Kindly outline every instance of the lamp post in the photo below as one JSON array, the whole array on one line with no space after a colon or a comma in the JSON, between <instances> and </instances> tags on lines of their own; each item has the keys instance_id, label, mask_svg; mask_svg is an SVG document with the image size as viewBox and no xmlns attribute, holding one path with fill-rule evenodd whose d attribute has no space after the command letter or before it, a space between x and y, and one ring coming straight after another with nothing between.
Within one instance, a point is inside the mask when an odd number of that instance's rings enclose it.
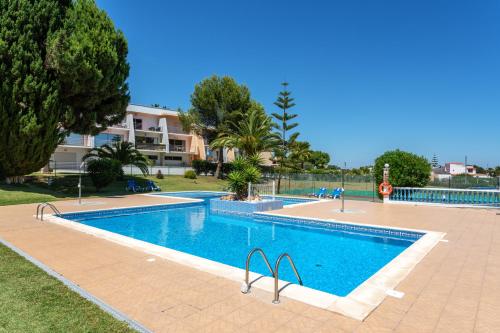
<instances>
[{"instance_id":1,"label":"lamp post","mask_svg":"<svg viewBox=\"0 0 500 333\"><path fill-rule=\"evenodd\" d=\"M369 167L370 175L371 175L372 189L372 202L375 202L375 184L374 169L373 167Z\"/></svg>"},{"instance_id":2,"label":"lamp post","mask_svg":"<svg viewBox=\"0 0 500 333\"><path fill-rule=\"evenodd\" d=\"M82 189L81 180L81 171L85 164L85 162L82 162L79 167L79 180L78 185L79 197L78 202L80 206L81 204L81 187Z\"/></svg>"},{"instance_id":3,"label":"lamp post","mask_svg":"<svg viewBox=\"0 0 500 333\"><path fill-rule=\"evenodd\" d=\"M342 204L341 211L343 214L344 210L344 204L345 190L344 186L345 186L344 174L346 167L346 162L344 162L344 168L342 170Z\"/></svg>"}]
</instances>

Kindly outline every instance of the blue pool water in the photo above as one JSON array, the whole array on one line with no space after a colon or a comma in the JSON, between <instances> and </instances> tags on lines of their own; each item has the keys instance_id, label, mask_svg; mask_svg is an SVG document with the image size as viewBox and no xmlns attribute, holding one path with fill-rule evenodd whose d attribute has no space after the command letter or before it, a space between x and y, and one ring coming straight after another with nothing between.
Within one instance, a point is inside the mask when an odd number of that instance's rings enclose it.
<instances>
[{"instance_id":1,"label":"blue pool water","mask_svg":"<svg viewBox=\"0 0 500 333\"><path fill-rule=\"evenodd\" d=\"M273 264L280 253L287 252L293 257L305 286L341 296L345 296L417 240L423 234L407 232L394 232L388 237L387 230L379 228L355 227L344 224L318 223L302 220L265 216L252 218L228 215L211 214L207 202L145 207L94 212L63 214L63 217L84 224L226 264L244 269L246 256L253 247L262 247ZM280 268L280 278L295 283L294 275L285 260ZM270 275L260 257L256 256L252 261L251 270L263 274Z\"/></svg>"},{"instance_id":2,"label":"blue pool water","mask_svg":"<svg viewBox=\"0 0 500 333\"><path fill-rule=\"evenodd\" d=\"M154 195L165 196L192 198L203 199L208 200L213 198L217 198L227 194L228 193L222 192L166 192L160 193ZM283 201L283 205L289 205L317 201L317 199L299 198L286 197L276 196L276 199ZM264 199L270 199L272 196L263 196Z\"/></svg>"}]
</instances>

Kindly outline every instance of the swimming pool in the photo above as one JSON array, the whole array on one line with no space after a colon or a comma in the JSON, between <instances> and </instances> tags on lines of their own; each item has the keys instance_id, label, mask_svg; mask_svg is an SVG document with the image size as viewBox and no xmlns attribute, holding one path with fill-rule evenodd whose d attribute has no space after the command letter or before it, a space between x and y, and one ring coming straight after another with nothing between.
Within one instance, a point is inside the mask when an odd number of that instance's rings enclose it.
<instances>
[{"instance_id":1,"label":"swimming pool","mask_svg":"<svg viewBox=\"0 0 500 333\"><path fill-rule=\"evenodd\" d=\"M261 214L256 214L252 217L211 214L207 200L200 202L75 213L63 214L62 218L143 241L236 267L244 268L246 256L251 249L259 247L265 251L272 264L281 253L286 252L292 256L303 280L305 286L339 296L346 296L425 234L423 233L328 222L315 221ZM295 282L294 274L287 264L280 267L280 279ZM253 260L251 270L264 275L270 275L262 260Z\"/></svg>"},{"instance_id":2,"label":"swimming pool","mask_svg":"<svg viewBox=\"0 0 500 333\"><path fill-rule=\"evenodd\" d=\"M217 198L229 194L226 192L209 192L211 191L203 192L191 192L188 191L184 192L166 192L151 194L149 195L161 196L178 197L187 198L208 200L213 198ZM285 206L303 203L319 201L317 199L311 198L307 198L279 196L275 196L276 199L283 201L283 205ZM271 196L265 195L262 197L265 199L271 199Z\"/></svg>"}]
</instances>

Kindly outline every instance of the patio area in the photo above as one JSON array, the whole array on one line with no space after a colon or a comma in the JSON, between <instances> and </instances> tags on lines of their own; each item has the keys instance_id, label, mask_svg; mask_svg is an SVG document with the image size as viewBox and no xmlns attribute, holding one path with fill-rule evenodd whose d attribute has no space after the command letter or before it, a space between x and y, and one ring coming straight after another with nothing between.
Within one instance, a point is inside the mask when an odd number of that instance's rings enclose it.
<instances>
[{"instance_id":1,"label":"patio area","mask_svg":"<svg viewBox=\"0 0 500 333\"><path fill-rule=\"evenodd\" d=\"M275 212L280 214L330 219L360 223L445 232L447 242L440 242L395 289L406 294L400 299L388 296L363 322L282 297L282 304L272 305L272 294L257 290L247 295L241 294L239 283L213 275L55 224L34 220L35 204L0 207L0 237L74 282L90 293L153 331L162 332L428 332L496 332L500 331L500 244L500 217L494 209L466 209L385 204L346 200L346 213L339 212L340 201L330 201L301 207L290 207ZM179 199L134 195L122 197L114 197L84 200L87 204L78 207L75 201L57 201L56 206L63 212L156 204L184 201Z\"/></svg>"}]
</instances>

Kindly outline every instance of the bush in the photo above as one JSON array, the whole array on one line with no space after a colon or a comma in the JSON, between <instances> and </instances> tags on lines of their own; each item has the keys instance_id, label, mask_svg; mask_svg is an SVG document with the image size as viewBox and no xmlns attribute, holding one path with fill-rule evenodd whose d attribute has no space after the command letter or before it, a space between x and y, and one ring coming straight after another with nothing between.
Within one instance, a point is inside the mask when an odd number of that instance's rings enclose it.
<instances>
[{"instance_id":1,"label":"bush","mask_svg":"<svg viewBox=\"0 0 500 333\"><path fill-rule=\"evenodd\" d=\"M425 158L412 153L399 150L395 150L386 152L375 160L374 171L376 182L379 185L383 180L383 172L384 164L388 163L390 167L389 181L393 187L425 187L428 183L430 179L431 167L429 163Z\"/></svg>"},{"instance_id":2,"label":"bush","mask_svg":"<svg viewBox=\"0 0 500 333\"><path fill-rule=\"evenodd\" d=\"M156 178L159 179L164 179L164 177L161 171L162 170L158 170L157 175L156 173Z\"/></svg>"},{"instance_id":3,"label":"bush","mask_svg":"<svg viewBox=\"0 0 500 333\"><path fill-rule=\"evenodd\" d=\"M116 175L116 179L121 180L125 179L124 178L124 174L123 167L122 163L118 160L114 159L110 159L111 163L112 170L115 174Z\"/></svg>"},{"instance_id":4,"label":"bush","mask_svg":"<svg viewBox=\"0 0 500 333\"><path fill-rule=\"evenodd\" d=\"M87 164L87 171L89 175L91 180L97 191L109 185L115 180L118 175L118 165L121 170L121 164L115 160L107 159L92 159Z\"/></svg>"},{"instance_id":5,"label":"bush","mask_svg":"<svg viewBox=\"0 0 500 333\"><path fill-rule=\"evenodd\" d=\"M197 177L196 172L193 170L186 170L184 174L184 178L192 179L196 179Z\"/></svg>"},{"instance_id":6,"label":"bush","mask_svg":"<svg viewBox=\"0 0 500 333\"><path fill-rule=\"evenodd\" d=\"M204 172L206 176L206 172L205 172L206 168L205 164L208 162L204 160L193 160L192 163L192 167L197 175L199 175Z\"/></svg>"},{"instance_id":7,"label":"bush","mask_svg":"<svg viewBox=\"0 0 500 333\"><path fill-rule=\"evenodd\" d=\"M236 200L243 200L247 196L248 192L248 182L257 183L261 177L261 173L258 168L254 166L248 161L241 157L237 157L232 164L233 171L230 172L228 176L228 187L230 191L235 193Z\"/></svg>"}]
</instances>

